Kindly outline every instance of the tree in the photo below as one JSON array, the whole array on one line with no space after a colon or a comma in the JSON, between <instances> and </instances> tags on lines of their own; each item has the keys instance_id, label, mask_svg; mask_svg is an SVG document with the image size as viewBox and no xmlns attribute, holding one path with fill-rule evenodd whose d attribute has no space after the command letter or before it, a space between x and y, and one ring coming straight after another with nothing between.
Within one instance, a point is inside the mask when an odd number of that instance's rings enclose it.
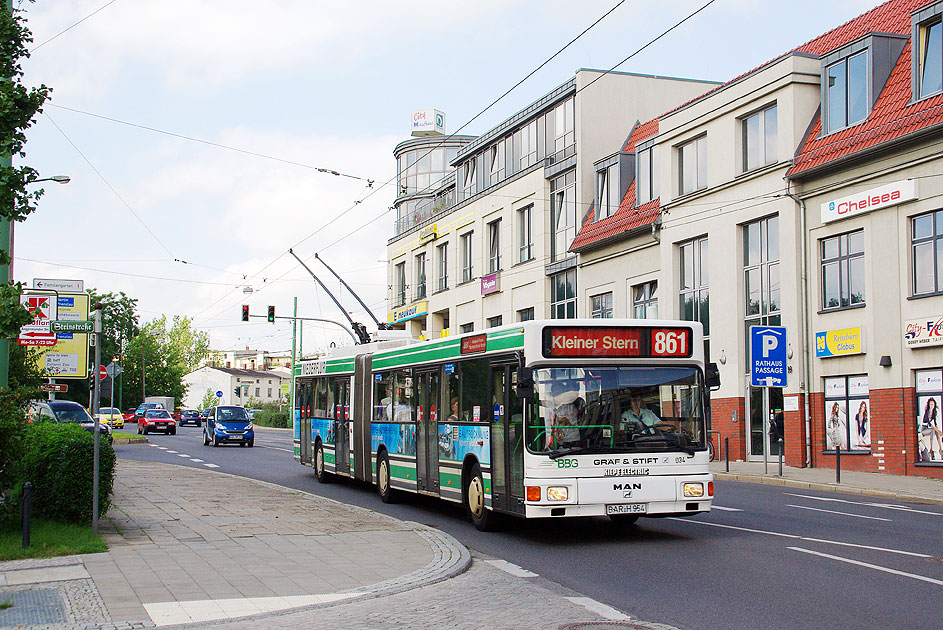
<instances>
[{"instance_id":1,"label":"tree","mask_svg":"<svg viewBox=\"0 0 943 630\"><path fill-rule=\"evenodd\" d=\"M208 388L205 393L202 400L200 410L204 409L217 406L219 400L211 389Z\"/></svg>"}]
</instances>

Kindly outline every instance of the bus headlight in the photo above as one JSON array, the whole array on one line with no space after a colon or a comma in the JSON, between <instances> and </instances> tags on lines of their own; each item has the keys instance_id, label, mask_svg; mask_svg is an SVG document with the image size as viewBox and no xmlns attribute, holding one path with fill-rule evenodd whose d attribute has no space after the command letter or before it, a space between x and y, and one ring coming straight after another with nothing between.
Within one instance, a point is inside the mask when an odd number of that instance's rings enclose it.
<instances>
[{"instance_id":1,"label":"bus headlight","mask_svg":"<svg viewBox=\"0 0 943 630\"><path fill-rule=\"evenodd\" d=\"M568 498L568 491L567 487L547 487L547 501L566 501Z\"/></svg>"},{"instance_id":2,"label":"bus headlight","mask_svg":"<svg viewBox=\"0 0 943 630\"><path fill-rule=\"evenodd\" d=\"M688 497L702 497L704 494L704 487L702 482L685 482L683 485L683 496Z\"/></svg>"}]
</instances>

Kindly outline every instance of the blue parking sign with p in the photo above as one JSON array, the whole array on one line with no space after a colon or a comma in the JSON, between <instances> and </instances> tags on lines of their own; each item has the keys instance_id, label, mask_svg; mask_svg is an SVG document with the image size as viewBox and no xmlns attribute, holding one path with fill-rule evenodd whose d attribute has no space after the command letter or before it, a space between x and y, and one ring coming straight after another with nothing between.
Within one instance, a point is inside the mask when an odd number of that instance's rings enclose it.
<instances>
[{"instance_id":1,"label":"blue parking sign with p","mask_svg":"<svg viewBox=\"0 0 943 630\"><path fill-rule=\"evenodd\" d=\"M787 353L786 328L781 326L750 326L750 359L751 385L757 387L785 387L787 383Z\"/></svg>"}]
</instances>

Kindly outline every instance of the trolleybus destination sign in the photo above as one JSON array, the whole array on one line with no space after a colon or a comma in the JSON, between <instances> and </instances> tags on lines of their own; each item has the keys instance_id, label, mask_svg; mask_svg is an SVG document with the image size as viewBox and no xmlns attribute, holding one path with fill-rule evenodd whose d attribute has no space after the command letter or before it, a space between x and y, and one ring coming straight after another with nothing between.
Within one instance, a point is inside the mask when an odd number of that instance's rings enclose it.
<instances>
[{"instance_id":1,"label":"trolleybus destination sign","mask_svg":"<svg viewBox=\"0 0 943 630\"><path fill-rule=\"evenodd\" d=\"M691 329L687 328L603 327L582 328L578 327L548 327L544 329L543 352L545 357L691 357Z\"/></svg>"}]
</instances>

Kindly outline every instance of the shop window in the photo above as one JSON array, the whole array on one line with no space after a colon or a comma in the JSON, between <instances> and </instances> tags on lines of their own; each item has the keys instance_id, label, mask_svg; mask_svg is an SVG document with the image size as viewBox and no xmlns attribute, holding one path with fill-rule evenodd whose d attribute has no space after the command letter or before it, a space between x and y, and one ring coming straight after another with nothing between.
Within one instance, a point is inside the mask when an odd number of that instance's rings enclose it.
<instances>
[{"instance_id":1,"label":"shop window","mask_svg":"<svg viewBox=\"0 0 943 630\"><path fill-rule=\"evenodd\" d=\"M864 230L859 230L854 232L839 235L821 240L821 258L822 306L823 310L836 310L865 305Z\"/></svg>"},{"instance_id":2,"label":"shop window","mask_svg":"<svg viewBox=\"0 0 943 630\"><path fill-rule=\"evenodd\" d=\"M916 425L918 449L917 461L921 463L930 463L943 464L943 437L940 407L943 396L943 370L938 369L916 371L916 382L917 410Z\"/></svg>"},{"instance_id":3,"label":"shop window","mask_svg":"<svg viewBox=\"0 0 943 630\"><path fill-rule=\"evenodd\" d=\"M840 445L841 449L847 451L871 451L871 410L867 375L825 377L825 448L830 451Z\"/></svg>"}]
</instances>

